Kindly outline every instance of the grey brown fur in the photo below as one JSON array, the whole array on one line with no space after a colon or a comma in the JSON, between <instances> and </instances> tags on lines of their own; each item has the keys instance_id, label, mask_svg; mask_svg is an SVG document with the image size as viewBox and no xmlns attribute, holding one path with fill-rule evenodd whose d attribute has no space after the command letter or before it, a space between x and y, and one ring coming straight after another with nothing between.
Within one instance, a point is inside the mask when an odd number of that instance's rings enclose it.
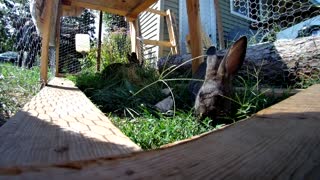
<instances>
[{"instance_id":1,"label":"grey brown fur","mask_svg":"<svg viewBox=\"0 0 320 180\"><path fill-rule=\"evenodd\" d=\"M241 67L243 63L245 57L247 44L247 37L242 37L231 46L224 58L220 61L218 60L215 47L210 47L207 52L208 56L206 62L201 65L197 73L195 73L194 78L200 78L204 77L204 81L201 85L201 82L197 81L192 82L189 87L194 97L195 95L195 114L201 119L208 117L214 119L218 115L222 113L229 113L231 104L227 97L230 97L232 89L232 80L234 76ZM205 73L203 72L205 67Z\"/></svg>"}]
</instances>

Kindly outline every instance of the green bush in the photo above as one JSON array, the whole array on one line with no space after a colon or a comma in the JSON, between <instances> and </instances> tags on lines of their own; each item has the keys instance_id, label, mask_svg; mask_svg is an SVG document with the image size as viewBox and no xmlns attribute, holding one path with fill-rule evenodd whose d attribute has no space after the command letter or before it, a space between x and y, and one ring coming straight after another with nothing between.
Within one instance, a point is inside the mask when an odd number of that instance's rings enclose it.
<instances>
[{"instance_id":1,"label":"green bush","mask_svg":"<svg viewBox=\"0 0 320 180\"><path fill-rule=\"evenodd\" d=\"M102 57L103 67L106 67L111 64L116 63L127 63L127 54L131 54L131 48L130 39L126 32L122 32L120 31L118 32L111 32L105 40L104 44L102 46Z\"/></svg>"}]
</instances>

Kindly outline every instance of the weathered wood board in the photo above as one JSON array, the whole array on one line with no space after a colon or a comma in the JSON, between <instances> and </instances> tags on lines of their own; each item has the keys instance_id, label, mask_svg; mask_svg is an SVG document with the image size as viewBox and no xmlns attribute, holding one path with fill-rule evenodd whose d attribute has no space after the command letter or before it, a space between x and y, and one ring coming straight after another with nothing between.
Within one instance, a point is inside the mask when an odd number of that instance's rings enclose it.
<instances>
[{"instance_id":1,"label":"weathered wood board","mask_svg":"<svg viewBox=\"0 0 320 180\"><path fill-rule=\"evenodd\" d=\"M0 167L25 165L30 164L49 164L77 160L83 160L106 156L111 157L125 154L141 150L139 146L134 143L117 128L110 121L79 89L75 87L71 81L59 78L54 78L49 84L49 86L43 88L30 102L25 105L23 109L10 119L0 129Z\"/></svg>"},{"instance_id":2,"label":"weathered wood board","mask_svg":"<svg viewBox=\"0 0 320 180\"><path fill-rule=\"evenodd\" d=\"M0 168L0 177L6 178L37 179L158 179L319 179L320 175L320 103L320 85L315 85L273 106L261 111L252 117L216 131L157 150L130 154L116 158L101 158L85 161L69 162L52 165L18 166Z\"/></svg>"}]
</instances>

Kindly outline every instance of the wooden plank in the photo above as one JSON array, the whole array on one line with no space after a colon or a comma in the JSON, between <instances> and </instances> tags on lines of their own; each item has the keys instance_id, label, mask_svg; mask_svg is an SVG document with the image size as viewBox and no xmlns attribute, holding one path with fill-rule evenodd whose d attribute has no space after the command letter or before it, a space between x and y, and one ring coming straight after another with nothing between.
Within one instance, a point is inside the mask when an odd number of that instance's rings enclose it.
<instances>
[{"instance_id":1,"label":"wooden plank","mask_svg":"<svg viewBox=\"0 0 320 180\"><path fill-rule=\"evenodd\" d=\"M146 9L147 13L148 12L162 16L167 16L167 13L163 11L158 10L150 8Z\"/></svg>"},{"instance_id":2,"label":"wooden plank","mask_svg":"<svg viewBox=\"0 0 320 180\"><path fill-rule=\"evenodd\" d=\"M167 41L159 41L155 40L143 39L143 43L147 45L163 46L166 47L173 47L172 43Z\"/></svg>"},{"instance_id":3,"label":"wooden plank","mask_svg":"<svg viewBox=\"0 0 320 180\"><path fill-rule=\"evenodd\" d=\"M80 161L49 165L41 165L0 168L0 174L3 178L32 179L143 179L256 179L318 179L320 175L319 167L320 151L320 102L320 85L315 85L279 103L261 111L251 118L199 136L156 150L125 155L117 158L98 158L85 161Z\"/></svg>"},{"instance_id":4,"label":"wooden plank","mask_svg":"<svg viewBox=\"0 0 320 180\"><path fill-rule=\"evenodd\" d=\"M135 21L129 21L130 34L131 40L131 51L136 53L138 59L141 59L142 55L141 57L141 51L140 42L137 38L139 34L140 28L139 29L139 24L138 20L133 20Z\"/></svg>"},{"instance_id":5,"label":"wooden plank","mask_svg":"<svg viewBox=\"0 0 320 180\"><path fill-rule=\"evenodd\" d=\"M63 9L61 1L60 0L58 7L58 11L56 21L56 41L55 45L56 51L56 63L55 67L56 65L55 76L58 77L59 75L59 64L60 48L60 31L61 33L60 29L61 25L60 23L61 23L60 19L62 15L63 11Z\"/></svg>"},{"instance_id":6,"label":"wooden plank","mask_svg":"<svg viewBox=\"0 0 320 180\"><path fill-rule=\"evenodd\" d=\"M173 23L172 12L169 8L166 12L167 14L167 16L165 16L167 24L169 37L171 43L173 47L171 48L174 55L175 54L179 54L179 49L177 41L177 39Z\"/></svg>"},{"instance_id":7,"label":"wooden plank","mask_svg":"<svg viewBox=\"0 0 320 180\"><path fill-rule=\"evenodd\" d=\"M62 78L55 78L50 81L48 86L44 87L41 91L14 116L0 128L0 167L11 165L44 164L60 163L68 161L89 159L103 157L111 157L141 150L141 149L113 125L111 121L70 81Z\"/></svg>"},{"instance_id":8,"label":"wooden plank","mask_svg":"<svg viewBox=\"0 0 320 180\"><path fill-rule=\"evenodd\" d=\"M89 0L72 0L72 6L84 7L85 8L103 11L106 12L116 14L123 16L125 16L128 12L129 11L125 8L130 8L130 5L132 5L132 1L130 4L130 1L125 1L124 3L120 3L123 1L114 1L108 0L110 1L96 0L95 1Z\"/></svg>"},{"instance_id":9,"label":"wooden plank","mask_svg":"<svg viewBox=\"0 0 320 180\"><path fill-rule=\"evenodd\" d=\"M288 89L272 88L261 88L257 90L259 91L257 92L262 93L267 96L274 97L282 97L286 95L289 96L291 96L303 91L305 90L303 89ZM235 90L238 91L245 91L248 89L240 87L235 87Z\"/></svg>"},{"instance_id":10,"label":"wooden plank","mask_svg":"<svg viewBox=\"0 0 320 180\"><path fill-rule=\"evenodd\" d=\"M62 5L62 7L63 11L62 16L75 16L73 17L81 15L82 11L83 13L84 8L75 6Z\"/></svg>"},{"instance_id":11,"label":"wooden plank","mask_svg":"<svg viewBox=\"0 0 320 180\"><path fill-rule=\"evenodd\" d=\"M186 0L189 27L190 35L190 42L192 58L198 58L194 60L192 62L192 73L194 74L198 69L198 68L203 61L203 58L199 58L202 55L203 51L201 40L200 21L200 7L199 0Z\"/></svg>"},{"instance_id":12,"label":"wooden plank","mask_svg":"<svg viewBox=\"0 0 320 180\"><path fill-rule=\"evenodd\" d=\"M50 33L52 26L51 28L52 22L52 18L54 2L52 1L48 1L45 8L46 10L45 14L43 14L43 16L45 20L43 23L42 30L42 41L41 56L40 71L40 75L42 86L47 84L48 76L48 69L49 51Z\"/></svg>"},{"instance_id":13,"label":"wooden plank","mask_svg":"<svg viewBox=\"0 0 320 180\"><path fill-rule=\"evenodd\" d=\"M225 45L224 36L224 32L222 22L220 8L219 4L219 0L214 0L215 9L217 21L216 21L218 32L219 45L220 49L224 49L226 48Z\"/></svg>"},{"instance_id":14,"label":"wooden plank","mask_svg":"<svg viewBox=\"0 0 320 180\"><path fill-rule=\"evenodd\" d=\"M116 14L127 17L129 21L132 21L137 18L139 14L153 4L159 0L132 0L128 1L116 0L118 1L110 0L94 0L96 1L88 0L68 0L71 1L71 5L74 6L82 7L106 12Z\"/></svg>"},{"instance_id":15,"label":"wooden plank","mask_svg":"<svg viewBox=\"0 0 320 180\"><path fill-rule=\"evenodd\" d=\"M140 1L140 3L126 14L126 18L127 17L131 18L136 19L141 12L146 10L147 9L153 4L157 2L159 0L143 0L145 1Z\"/></svg>"}]
</instances>

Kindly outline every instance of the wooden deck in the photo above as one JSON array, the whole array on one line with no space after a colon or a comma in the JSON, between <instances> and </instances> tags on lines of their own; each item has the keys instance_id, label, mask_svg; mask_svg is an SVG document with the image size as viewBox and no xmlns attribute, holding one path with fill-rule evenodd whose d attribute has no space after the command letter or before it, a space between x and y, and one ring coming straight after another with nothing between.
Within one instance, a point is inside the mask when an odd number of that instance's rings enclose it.
<instances>
[{"instance_id":1,"label":"wooden deck","mask_svg":"<svg viewBox=\"0 0 320 180\"><path fill-rule=\"evenodd\" d=\"M0 128L0 167L33 164L48 164L78 160L83 160L101 157L111 157L141 150L141 149L112 124L110 120L99 110L95 107L87 97L77 88L70 81L59 78L55 78L43 89L19 112Z\"/></svg>"},{"instance_id":2,"label":"wooden deck","mask_svg":"<svg viewBox=\"0 0 320 180\"><path fill-rule=\"evenodd\" d=\"M41 116L31 109L38 109L39 105L29 104L10 122L6 124L0 132L1 141L0 150L1 159L0 178L6 179L10 178L23 179L166 179L319 179L320 174L320 85L315 85L271 107L261 111L251 118L238 122L223 129L215 131L178 143L173 144L158 150L125 154L127 152L133 152L140 149L110 124L97 109L98 119L85 118L93 122L97 121L101 122L100 118L112 129L112 133L107 134L103 137L116 137L113 132L120 136L121 141L108 141L101 137L99 142L90 143L89 139L80 132L78 126L73 126L77 131L69 130L70 126L61 125L54 120L48 121L46 117ZM73 112L73 108L80 109L84 106L93 107L88 100L83 100L81 104L77 99L81 93L73 88L60 91L57 87L48 87L31 101L40 102L43 110L45 104L54 102L52 106L62 111ZM115 154L123 154L118 157L109 158L110 151L102 152L102 146L108 149L111 145L117 149ZM49 165L24 165L25 163L46 162L70 161L79 159L80 161L57 163ZM80 113L85 115L92 111L85 107ZM59 96L64 91L71 92L66 96ZM99 148L100 156L106 156L101 158L95 158ZM92 160L81 160L91 156ZM59 107L58 102L67 106ZM47 96L52 92L55 96ZM57 112L52 108L49 112ZM80 103L70 103L71 100ZM26 116L27 111L31 113ZM118 142L122 142L119 146Z\"/></svg>"}]
</instances>

